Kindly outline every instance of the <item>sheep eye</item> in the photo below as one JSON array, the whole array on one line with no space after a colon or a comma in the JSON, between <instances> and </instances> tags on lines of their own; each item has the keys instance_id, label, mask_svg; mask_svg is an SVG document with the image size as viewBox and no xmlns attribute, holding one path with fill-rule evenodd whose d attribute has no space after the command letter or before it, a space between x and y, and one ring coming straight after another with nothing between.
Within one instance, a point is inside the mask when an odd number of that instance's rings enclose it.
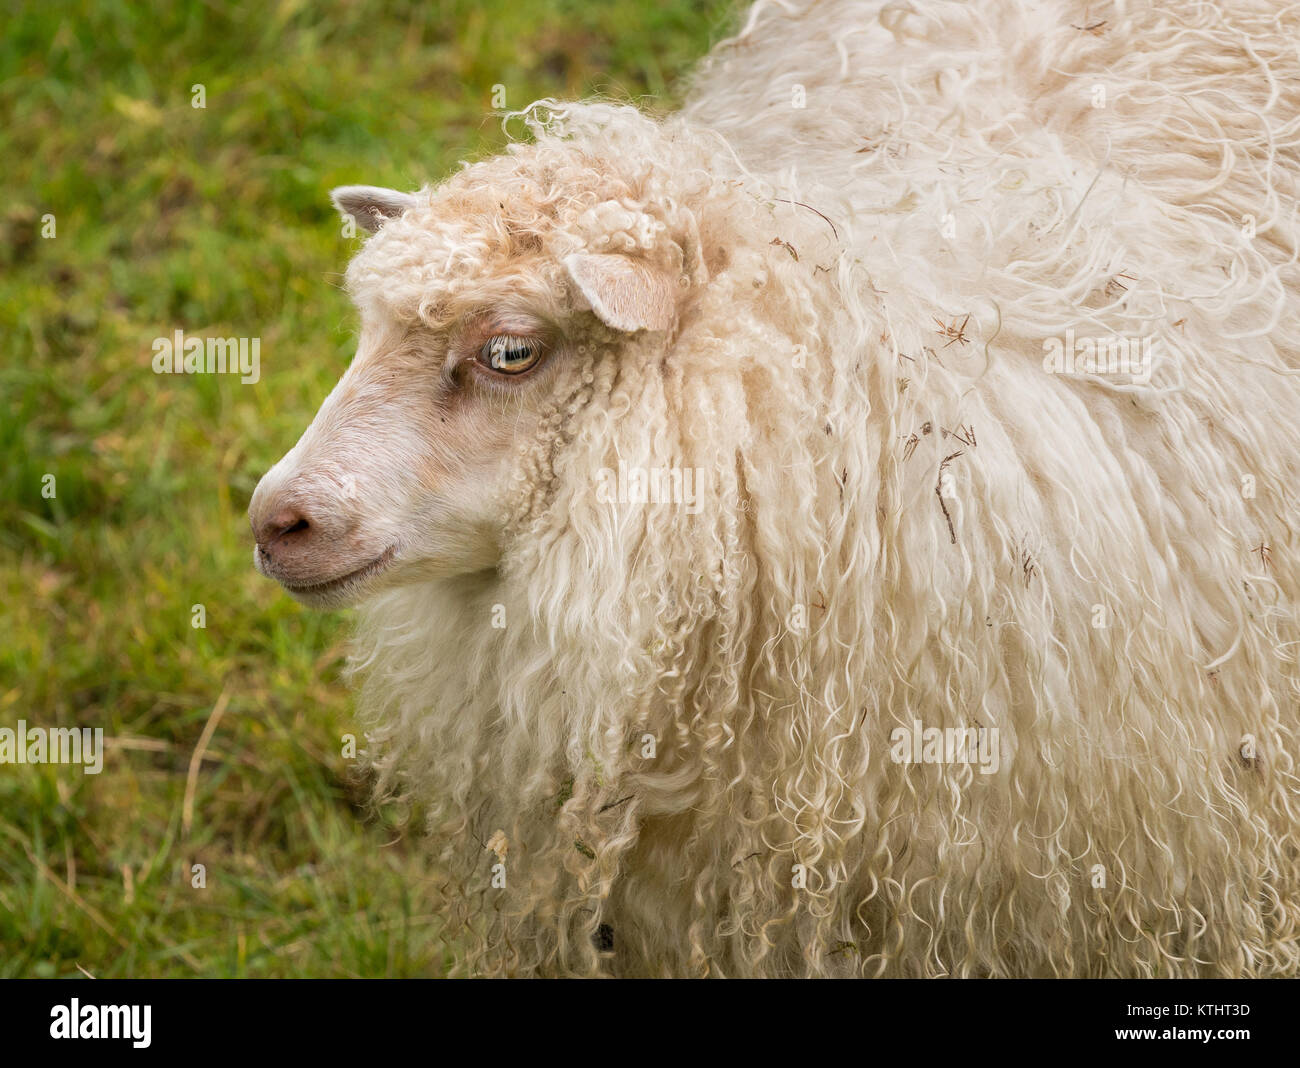
<instances>
[{"instance_id":1,"label":"sheep eye","mask_svg":"<svg viewBox=\"0 0 1300 1068\"><path fill-rule=\"evenodd\" d=\"M542 345L537 339L504 334L492 337L483 345L479 353L479 362L494 371L509 375L521 374L536 365L542 354Z\"/></svg>"}]
</instances>

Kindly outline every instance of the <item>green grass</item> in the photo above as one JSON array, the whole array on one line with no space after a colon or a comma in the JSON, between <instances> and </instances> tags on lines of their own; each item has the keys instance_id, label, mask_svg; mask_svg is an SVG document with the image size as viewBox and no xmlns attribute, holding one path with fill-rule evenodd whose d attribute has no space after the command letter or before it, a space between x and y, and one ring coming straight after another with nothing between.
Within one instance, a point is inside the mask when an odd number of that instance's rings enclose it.
<instances>
[{"instance_id":1,"label":"green grass","mask_svg":"<svg viewBox=\"0 0 1300 1068\"><path fill-rule=\"evenodd\" d=\"M541 96L598 93L670 107L674 79L725 30L730 4L618 0L604 4L528 0L310 5L296 0L145 5L89 0L79 5L28 4L0 34L0 154L6 174L0 236L0 726L102 726L111 743L100 776L69 766L0 765L0 976L390 976L439 974L444 964L417 834L390 811L366 808L366 787L343 756L343 735L355 730L351 698L340 680L348 618L306 612L253 572L245 507L258 478L293 442L352 355L356 321L337 282L355 243L342 237L326 193L351 182L412 188L504 143L490 97L499 83L512 109ZM232 376L154 376L151 343L179 328L191 335L260 337L262 381L246 386ZM189 825L184 818L187 778L205 727L221 708L198 764ZM203 84L207 107L191 107L193 85ZM191 626L193 605L204 605L206 628ZM206 868L206 888L191 886L195 864ZM44 476L54 475L55 497L42 496Z\"/></svg>"}]
</instances>

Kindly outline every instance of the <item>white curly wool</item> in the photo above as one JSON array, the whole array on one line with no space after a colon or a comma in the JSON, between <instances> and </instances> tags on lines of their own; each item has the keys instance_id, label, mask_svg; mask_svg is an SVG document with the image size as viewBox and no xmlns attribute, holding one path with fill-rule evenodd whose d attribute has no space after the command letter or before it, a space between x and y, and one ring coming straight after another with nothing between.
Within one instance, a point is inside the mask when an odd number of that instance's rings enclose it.
<instances>
[{"instance_id":1,"label":"white curly wool","mask_svg":"<svg viewBox=\"0 0 1300 1068\"><path fill-rule=\"evenodd\" d=\"M423 806L442 877L448 941L466 974L1025 976L1294 976L1300 966L1300 667L1300 328L1296 182L1300 176L1300 6L1268 2L845 2L761 3L703 65L685 110L661 122L610 104L537 105L528 112L533 142L466 168L381 227L349 270L361 309L448 330L464 301L508 294L567 327L572 349L517 450L488 568L383 590L362 608L357 665L380 789ZM665 284L659 329L602 326L565 272L565 257L623 253ZM683 508L662 479L638 500L630 472L699 472L697 501Z\"/></svg>"}]
</instances>

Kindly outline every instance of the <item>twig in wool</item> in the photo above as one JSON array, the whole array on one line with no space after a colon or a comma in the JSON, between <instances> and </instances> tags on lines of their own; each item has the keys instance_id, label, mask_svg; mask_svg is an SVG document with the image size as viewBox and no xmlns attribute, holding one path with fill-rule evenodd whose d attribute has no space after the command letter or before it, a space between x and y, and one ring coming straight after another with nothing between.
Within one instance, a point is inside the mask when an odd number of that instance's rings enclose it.
<instances>
[{"instance_id":1,"label":"twig in wool","mask_svg":"<svg viewBox=\"0 0 1300 1068\"><path fill-rule=\"evenodd\" d=\"M954 343L959 342L963 344L969 343L969 339L965 336L964 331L971 314L967 313L960 325L956 324L955 316L952 323L946 324L937 317L933 317L939 328L939 332L950 339L945 345L945 349Z\"/></svg>"},{"instance_id":2,"label":"twig in wool","mask_svg":"<svg viewBox=\"0 0 1300 1068\"><path fill-rule=\"evenodd\" d=\"M1028 550L1023 550L1021 564L1024 574L1025 584L1027 587L1036 570L1036 565L1031 555Z\"/></svg>"},{"instance_id":3,"label":"twig in wool","mask_svg":"<svg viewBox=\"0 0 1300 1068\"><path fill-rule=\"evenodd\" d=\"M957 431L951 431L941 427L941 436L952 436L966 445L971 448L976 448L976 440L973 428L973 424L966 426L959 424Z\"/></svg>"},{"instance_id":4,"label":"twig in wool","mask_svg":"<svg viewBox=\"0 0 1300 1068\"><path fill-rule=\"evenodd\" d=\"M1266 542L1262 542L1252 550L1253 553L1259 553L1261 560L1261 564L1266 571L1271 567L1271 548Z\"/></svg>"},{"instance_id":5,"label":"twig in wool","mask_svg":"<svg viewBox=\"0 0 1300 1068\"><path fill-rule=\"evenodd\" d=\"M598 809L598 814L617 808L631 800L636 795L629 795L617 801L609 803Z\"/></svg>"},{"instance_id":6,"label":"twig in wool","mask_svg":"<svg viewBox=\"0 0 1300 1068\"><path fill-rule=\"evenodd\" d=\"M939 465L938 478L935 489L944 516L948 527L951 543L955 545L957 540L954 525L943 494L943 475L950 462L961 456L963 452L959 450L943 459Z\"/></svg>"},{"instance_id":7,"label":"twig in wool","mask_svg":"<svg viewBox=\"0 0 1300 1068\"><path fill-rule=\"evenodd\" d=\"M877 151L881 146L885 138L891 135L893 131L892 125L888 125L883 128L875 135L866 138L862 146L856 150L856 154L868 154Z\"/></svg>"},{"instance_id":8,"label":"twig in wool","mask_svg":"<svg viewBox=\"0 0 1300 1068\"><path fill-rule=\"evenodd\" d=\"M1127 292L1128 287L1118 280L1125 279L1136 282L1137 278L1122 271L1107 282L1106 291L1109 295L1116 295L1111 292L1112 285L1120 291Z\"/></svg>"},{"instance_id":9,"label":"twig in wool","mask_svg":"<svg viewBox=\"0 0 1300 1068\"><path fill-rule=\"evenodd\" d=\"M1082 32L1087 32L1097 36L1103 36L1102 28L1106 26L1106 20L1101 20L1090 25L1082 26L1071 24L1071 27Z\"/></svg>"},{"instance_id":10,"label":"twig in wool","mask_svg":"<svg viewBox=\"0 0 1300 1068\"><path fill-rule=\"evenodd\" d=\"M823 213L807 204L802 202L787 199L777 198L777 202L792 204L806 209L812 211L824 220L831 229L837 241L839 238L838 231L831 220Z\"/></svg>"},{"instance_id":11,"label":"twig in wool","mask_svg":"<svg viewBox=\"0 0 1300 1068\"><path fill-rule=\"evenodd\" d=\"M775 237L770 243L771 245L784 247L797 263L799 260L798 253L792 245L779 237Z\"/></svg>"}]
</instances>

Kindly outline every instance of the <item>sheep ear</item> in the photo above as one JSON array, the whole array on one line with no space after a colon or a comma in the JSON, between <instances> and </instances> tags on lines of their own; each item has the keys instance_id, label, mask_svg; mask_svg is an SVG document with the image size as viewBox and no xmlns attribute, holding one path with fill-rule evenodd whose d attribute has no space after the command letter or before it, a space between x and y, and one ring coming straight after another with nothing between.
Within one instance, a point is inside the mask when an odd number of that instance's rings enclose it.
<instances>
[{"instance_id":1,"label":"sheep ear","mask_svg":"<svg viewBox=\"0 0 1300 1068\"><path fill-rule=\"evenodd\" d=\"M599 319L607 325L621 331L651 330L664 331L672 327L676 313L672 280L659 271L624 255L572 253L563 260L570 277Z\"/></svg>"},{"instance_id":2,"label":"sheep ear","mask_svg":"<svg viewBox=\"0 0 1300 1068\"><path fill-rule=\"evenodd\" d=\"M345 186L334 189L331 194L332 203L344 218L352 218L361 227L370 233L376 233L387 219L398 217L417 202L414 195L383 188L367 186Z\"/></svg>"}]
</instances>

